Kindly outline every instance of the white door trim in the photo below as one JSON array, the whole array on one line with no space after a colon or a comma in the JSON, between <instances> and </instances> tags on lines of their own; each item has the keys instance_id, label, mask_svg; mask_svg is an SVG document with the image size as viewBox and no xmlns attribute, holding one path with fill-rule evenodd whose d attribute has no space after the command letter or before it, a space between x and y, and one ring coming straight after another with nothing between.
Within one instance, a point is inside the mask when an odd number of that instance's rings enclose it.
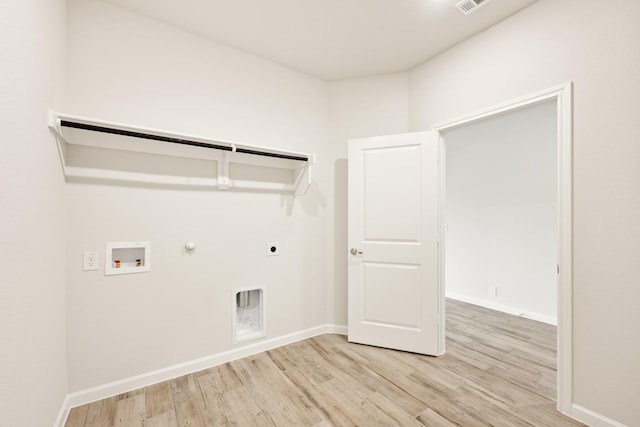
<instances>
[{"instance_id":1,"label":"white door trim","mask_svg":"<svg viewBox=\"0 0 640 427\"><path fill-rule=\"evenodd\" d=\"M484 119L549 101L556 100L557 106L558 194L558 261L559 271L558 280L557 375L557 407L563 414L571 415L573 403L573 385L572 288L572 212L573 116L572 82L563 84L451 120L432 126L440 135L442 145L445 133L458 127L470 124ZM444 168L440 167L440 173L444 175ZM444 182L444 176L441 176L439 181ZM441 236L445 235L441 228ZM440 286L444 290L444 282ZM441 255L445 252L442 248Z\"/></svg>"}]
</instances>

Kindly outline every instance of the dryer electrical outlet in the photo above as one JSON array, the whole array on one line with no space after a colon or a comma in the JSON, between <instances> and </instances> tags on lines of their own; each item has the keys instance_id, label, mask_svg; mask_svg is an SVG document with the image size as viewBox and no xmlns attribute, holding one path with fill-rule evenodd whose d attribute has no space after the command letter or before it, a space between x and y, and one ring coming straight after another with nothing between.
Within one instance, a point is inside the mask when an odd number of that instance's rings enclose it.
<instances>
[{"instance_id":1,"label":"dryer electrical outlet","mask_svg":"<svg viewBox=\"0 0 640 427\"><path fill-rule=\"evenodd\" d=\"M270 242L272 243L267 243L267 256L279 256L280 254L280 247L279 243L275 242Z\"/></svg>"}]
</instances>

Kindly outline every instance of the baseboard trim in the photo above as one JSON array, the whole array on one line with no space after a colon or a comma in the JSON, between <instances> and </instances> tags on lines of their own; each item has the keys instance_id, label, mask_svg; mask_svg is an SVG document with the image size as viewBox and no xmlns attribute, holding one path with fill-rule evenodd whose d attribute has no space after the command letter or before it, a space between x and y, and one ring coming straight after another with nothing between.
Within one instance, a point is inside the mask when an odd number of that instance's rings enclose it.
<instances>
[{"instance_id":1,"label":"baseboard trim","mask_svg":"<svg viewBox=\"0 0 640 427\"><path fill-rule=\"evenodd\" d=\"M576 404L573 404L571 409L573 410L570 416L579 421L588 425L592 427L629 427L626 425L618 422L614 420L602 415Z\"/></svg>"},{"instance_id":2,"label":"baseboard trim","mask_svg":"<svg viewBox=\"0 0 640 427\"><path fill-rule=\"evenodd\" d=\"M209 368L258 353L327 333L347 335L347 326L326 324L282 336L245 345L226 351L190 361L94 387L68 394L63 403L54 427L63 427L71 408L79 406L116 395Z\"/></svg>"},{"instance_id":3,"label":"baseboard trim","mask_svg":"<svg viewBox=\"0 0 640 427\"><path fill-rule=\"evenodd\" d=\"M481 299L460 294L447 292L445 297L449 298L498 311L541 322L557 326L557 317L549 316L525 310L520 309L516 307L509 306L495 303Z\"/></svg>"},{"instance_id":4,"label":"baseboard trim","mask_svg":"<svg viewBox=\"0 0 640 427\"><path fill-rule=\"evenodd\" d=\"M347 335L348 333L348 327L346 326L330 324L326 326L327 330L326 333L336 334L341 335Z\"/></svg>"},{"instance_id":5,"label":"baseboard trim","mask_svg":"<svg viewBox=\"0 0 640 427\"><path fill-rule=\"evenodd\" d=\"M60 409L57 417L54 423L54 427L64 427L64 423L65 424L69 414L70 408L71 408L69 404L69 395L67 395L64 400Z\"/></svg>"}]
</instances>

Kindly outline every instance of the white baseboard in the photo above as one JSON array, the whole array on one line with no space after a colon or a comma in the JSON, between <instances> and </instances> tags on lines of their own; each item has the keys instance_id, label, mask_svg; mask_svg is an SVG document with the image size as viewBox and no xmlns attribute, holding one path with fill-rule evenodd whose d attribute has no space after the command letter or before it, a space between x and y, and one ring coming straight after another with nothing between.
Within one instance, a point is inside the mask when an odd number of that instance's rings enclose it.
<instances>
[{"instance_id":1,"label":"white baseboard","mask_svg":"<svg viewBox=\"0 0 640 427\"><path fill-rule=\"evenodd\" d=\"M70 410L69 399L69 395L67 395L64 400L54 424L54 427L63 427L66 422Z\"/></svg>"},{"instance_id":2,"label":"white baseboard","mask_svg":"<svg viewBox=\"0 0 640 427\"><path fill-rule=\"evenodd\" d=\"M349 327L338 325L329 324L325 326L327 329L326 333L336 334L341 335L347 335L348 333L348 328Z\"/></svg>"},{"instance_id":3,"label":"white baseboard","mask_svg":"<svg viewBox=\"0 0 640 427\"><path fill-rule=\"evenodd\" d=\"M71 408L151 385L212 367L295 342L323 334L329 333L346 335L348 327L339 325L327 324L282 336L245 345L220 353L153 371L68 394L60 411L54 427L63 427L65 423Z\"/></svg>"},{"instance_id":4,"label":"white baseboard","mask_svg":"<svg viewBox=\"0 0 640 427\"><path fill-rule=\"evenodd\" d=\"M525 310L515 307L494 303L490 301L455 293L446 292L446 297L456 300L487 308L530 319L557 326L557 317L549 316Z\"/></svg>"},{"instance_id":5,"label":"white baseboard","mask_svg":"<svg viewBox=\"0 0 640 427\"><path fill-rule=\"evenodd\" d=\"M618 422L581 406L573 403L571 410L571 414L567 414L575 419L592 427L629 427L626 425Z\"/></svg>"}]
</instances>

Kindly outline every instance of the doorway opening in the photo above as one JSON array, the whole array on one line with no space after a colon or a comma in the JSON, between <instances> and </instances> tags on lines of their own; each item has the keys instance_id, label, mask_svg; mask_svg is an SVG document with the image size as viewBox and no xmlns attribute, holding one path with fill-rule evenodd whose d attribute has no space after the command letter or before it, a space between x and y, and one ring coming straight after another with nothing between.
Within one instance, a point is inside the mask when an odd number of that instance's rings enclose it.
<instances>
[{"instance_id":1,"label":"doorway opening","mask_svg":"<svg viewBox=\"0 0 640 427\"><path fill-rule=\"evenodd\" d=\"M434 127L440 135L441 229L441 291L444 296L551 324L557 323L556 398L558 409L566 414L571 410L571 248L571 166L572 140L571 121L571 83L504 104Z\"/></svg>"},{"instance_id":2,"label":"doorway opening","mask_svg":"<svg viewBox=\"0 0 640 427\"><path fill-rule=\"evenodd\" d=\"M450 298L554 325L557 325L557 167L556 102L553 100L457 128L446 133L444 140L445 158L445 229L446 235L445 260L445 295Z\"/></svg>"}]
</instances>

